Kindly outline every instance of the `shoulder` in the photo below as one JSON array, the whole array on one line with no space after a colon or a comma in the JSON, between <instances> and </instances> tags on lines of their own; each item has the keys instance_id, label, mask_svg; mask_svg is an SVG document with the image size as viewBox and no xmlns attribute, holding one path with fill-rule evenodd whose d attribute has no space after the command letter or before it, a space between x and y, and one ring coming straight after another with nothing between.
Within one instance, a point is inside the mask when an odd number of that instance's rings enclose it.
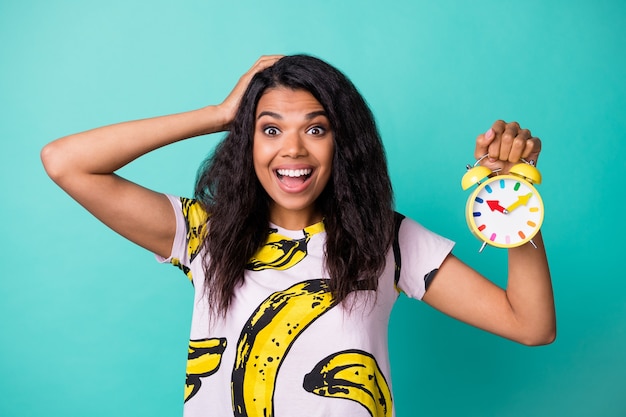
<instances>
[{"instance_id":1,"label":"shoulder","mask_svg":"<svg viewBox=\"0 0 626 417\"><path fill-rule=\"evenodd\" d=\"M453 241L439 234L428 229L418 222L408 217L402 217L400 224L396 224L397 230L393 246L396 267L401 270L397 272L397 287L409 296L420 299L426 290L425 280L433 270L438 269L442 262L450 253L455 245Z\"/></svg>"},{"instance_id":2,"label":"shoulder","mask_svg":"<svg viewBox=\"0 0 626 417\"><path fill-rule=\"evenodd\" d=\"M417 236L426 235L424 236L432 235L439 236L437 233L425 227L421 223L410 217L406 216L402 213L394 212L394 222L396 229L396 235L409 236Z\"/></svg>"},{"instance_id":3,"label":"shoulder","mask_svg":"<svg viewBox=\"0 0 626 417\"><path fill-rule=\"evenodd\" d=\"M203 205L198 199L167 195L176 212L177 222L177 233L184 241L188 257L191 261L197 256L201 249L203 240L207 236L209 215Z\"/></svg>"}]
</instances>

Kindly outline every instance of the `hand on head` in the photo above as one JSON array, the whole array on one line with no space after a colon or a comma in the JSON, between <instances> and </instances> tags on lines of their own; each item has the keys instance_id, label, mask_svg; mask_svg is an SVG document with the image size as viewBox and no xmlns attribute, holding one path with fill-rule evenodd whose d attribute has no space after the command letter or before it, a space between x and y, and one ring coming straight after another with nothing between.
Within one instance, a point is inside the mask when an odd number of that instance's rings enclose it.
<instances>
[{"instance_id":1,"label":"hand on head","mask_svg":"<svg viewBox=\"0 0 626 417\"><path fill-rule=\"evenodd\" d=\"M246 73L243 74L233 89L222 103L216 107L224 112L224 117L227 121L226 126L230 124L234 118L243 95L255 74L271 66L283 57L283 55L269 55L265 56L261 56Z\"/></svg>"}]
</instances>

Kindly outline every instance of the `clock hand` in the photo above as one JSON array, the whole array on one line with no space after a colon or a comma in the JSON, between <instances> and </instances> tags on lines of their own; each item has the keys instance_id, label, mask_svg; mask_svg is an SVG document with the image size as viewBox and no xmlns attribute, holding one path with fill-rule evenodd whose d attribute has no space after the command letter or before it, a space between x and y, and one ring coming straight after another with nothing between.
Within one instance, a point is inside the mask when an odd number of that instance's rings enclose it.
<instances>
[{"instance_id":1,"label":"clock hand","mask_svg":"<svg viewBox=\"0 0 626 417\"><path fill-rule=\"evenodd\" d=\"M518 196L518 200L505 209L509 212L510 212L514 210L523 205L526 205L531 197L532 196L532 192L527 193L529 194Z\"/></svg>"},{"instance_id":2,"label":"clock hand","mask_svg":"<svg viewBox=\"0 0 626 417\"><path fill-rule=\"evenodd\" d=\"M507 214L508 212L509 211L500 205L498 200L487 200L486 202L491 210L494 211L498 211L504 214Z\"/></svg>"}]
</instances>

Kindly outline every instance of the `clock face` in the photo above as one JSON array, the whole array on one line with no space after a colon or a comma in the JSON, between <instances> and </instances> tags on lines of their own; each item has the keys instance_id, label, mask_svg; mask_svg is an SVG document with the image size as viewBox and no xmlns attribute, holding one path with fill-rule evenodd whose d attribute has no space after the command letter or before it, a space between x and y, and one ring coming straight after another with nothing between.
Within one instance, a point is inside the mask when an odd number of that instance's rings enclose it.
<instances>
[{"instance_id":1,"label":"clock face","mask_svg":"<svg viewBox=\"0 0 626 417\"><path fill-rule=\"evenodd\" d=\"M543 204L540 196L533 185L517 176L509 175L500 175L491 178L480 184L468 199L466 211L466 216L469 227L478 238L493 246L505 248L519 246L529 241L538 231L542 223L544 214Z\"/></svg>"}]
</instances>

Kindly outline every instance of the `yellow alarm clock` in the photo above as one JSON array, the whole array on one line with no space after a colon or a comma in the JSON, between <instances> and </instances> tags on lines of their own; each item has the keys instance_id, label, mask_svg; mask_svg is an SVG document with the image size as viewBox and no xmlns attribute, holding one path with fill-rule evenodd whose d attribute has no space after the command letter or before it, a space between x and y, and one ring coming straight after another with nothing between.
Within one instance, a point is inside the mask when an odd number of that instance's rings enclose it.
<instances>
[{"instance_id":1,"label":"yellow alarm clock","mask_svg":"<svg viewBox=\"0 0 626 417\"><path fill-rule=\"evenodd\" d=\"M466 190L474 185L478 185L468 199L466 206L466 218L468 226L473 233L483 244L479 251L480 253L487 244L500 248L513 248L529 242L536 247L532 239L540 229L544 216L544 206L540 195L533 184L541 184L541 175L532 162L524 161L513 166L507 174L500 175L479 164L487 155L483 155L473 166L467 165L468 170L462 178L462 188Z\"/></svg>"}]
</instances>

